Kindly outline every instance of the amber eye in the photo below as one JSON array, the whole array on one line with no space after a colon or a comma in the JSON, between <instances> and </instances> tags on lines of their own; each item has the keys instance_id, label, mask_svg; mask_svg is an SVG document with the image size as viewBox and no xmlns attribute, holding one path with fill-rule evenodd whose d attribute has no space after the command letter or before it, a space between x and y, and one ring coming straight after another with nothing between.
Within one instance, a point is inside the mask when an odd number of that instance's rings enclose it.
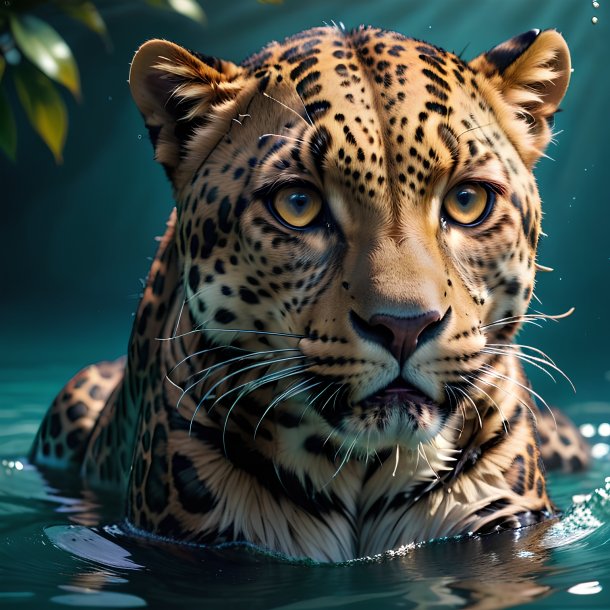
<instances>
[{"instance_id":1,"label":"amber eye","mask_svg":"<svg viewBox=\"0 0 610 610\"><path fill-rule=\"evenodd\" d=\"M485 184L473 182L464 182L452 188L445 196L443 203L443 208L450 220L460 225L471 226L478 224L486 218L492 206L495 196L494 192Z\"/></svg>"},{"instance_id":2,"label":"amber eye","mask_svg":"<svg viewBox=\"0 0 610 610\"><path fill-rule=\"evenodd\" d=\"M313 189L302 186L295 186L281 189L274 194L271 203L272 208L279 220L291 228L300 229L305 229L318 217L322 209L322 199L319 193Z\"/></svg>"}]
</instances>

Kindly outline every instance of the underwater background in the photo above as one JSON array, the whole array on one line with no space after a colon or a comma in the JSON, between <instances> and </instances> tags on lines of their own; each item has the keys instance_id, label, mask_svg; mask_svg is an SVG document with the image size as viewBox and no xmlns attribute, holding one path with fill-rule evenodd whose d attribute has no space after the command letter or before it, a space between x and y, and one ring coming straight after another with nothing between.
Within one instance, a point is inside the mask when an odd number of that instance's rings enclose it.
<instances>
[{"instance_id":1,"label":"underwater background","mask_svg":"<svg viewBox=\"0 0 610 610\"><path fill-rule=\"evenodd\" d=\"M62 34L75 55L80 72L82 100L61 94L68 108L69 128L61 165L29 125L13 87L5 87L17 124L16 161L0 156L0 608L82 607L323 608L499 608L528 603L537 608L610 608L610 514L601 499L592 512L599 523L587 533L563 531L540 553L540 532L434 544L414 550L404 557L345 567L316 567L288 564L239 549L209 552L136 542L111 529L85 527L112 523L113 513L100 512L98 497L82 497L76 480L49 481L56 493L24 459L44 411L68 377L87 363L124 354L141 287L173 201L163 169L154 162L144 123L130 97L127 81L130 60L140 44L150 38L166 38L194 50L238 62L267 42L333 20L351 28L363 23L391 29L459 53L467 60L511 37L532 28L556 28L563 33L572 52L572 82L554 126L559 133L536 169L545 214L538 261L556 271L539 274L532 309L555 315L576 307L571 317L522 330L519 340L544 350L573 380L576 393L560 378L556 384L535 370L528 371L538 393L571 415L591 437L598 458L592 470L582 476L552 476L550 488L555 501L566 509L575 497L602 487L610 471L610 252L607 147L610 140L609 102L610 0L374 0L320 0L271 2L200 0L208 20L203 25L174 11L157 9L140 0L94 0L108 28L110 44L47 2L34 12ZM4 7L18 6L21 0L0 0L0 18Z\"/></svg>"}]
</instances>

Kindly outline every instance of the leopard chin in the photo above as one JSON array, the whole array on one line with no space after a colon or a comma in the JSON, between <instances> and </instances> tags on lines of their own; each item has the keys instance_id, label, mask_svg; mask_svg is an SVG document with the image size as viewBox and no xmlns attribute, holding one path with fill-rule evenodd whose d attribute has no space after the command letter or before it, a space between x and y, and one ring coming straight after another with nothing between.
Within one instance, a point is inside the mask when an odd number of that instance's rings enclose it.
<instances>
[{"instance_id":1,"label":"leopard chin","mask_svg":"<svg viewBox=\"0 0 610 610\"><path fill-rule=\"evenodd\" d=\"M450 412L447 402L438 403L414 385L398 378L386 386L378 390L359 402L348 407L351 412L342 418L336 429L337 436L345 438L345 445L367 456L377 451L391 449L398 445L410 450L416 450L420 444L428 442L440 432Z\"/></svg>"}]
</instances>

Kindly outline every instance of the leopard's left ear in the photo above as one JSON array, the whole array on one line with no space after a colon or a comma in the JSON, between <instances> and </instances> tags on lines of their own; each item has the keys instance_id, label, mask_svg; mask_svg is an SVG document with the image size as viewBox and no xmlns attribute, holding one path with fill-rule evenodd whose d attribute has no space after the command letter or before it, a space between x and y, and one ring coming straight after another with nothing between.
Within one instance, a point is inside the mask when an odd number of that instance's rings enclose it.
<instances>
[{"instance_id":1,"label":"leopard's left ear","mask_svg":"<svg viewBox=\"0 0 610 610\"><path fill-rule=\"evenodd\" d=\"M129 79L132 95L145 120L155 152L155 159L162 164L175 186L179 186L181 175L187 173L188 168L183 167L190 146L199 140L207 138L214 145L215 136L223 133L235 112L234 103L243 87L241 78L242 69L230 62L192 52L170 42L162 40L150 40L139 48L132 62Z\"/></svg>"},{"instance_id":2,"label":"leopard's left ear","mask_svg":"<svg viewBox=\"0 0 610 610\"><path fill-rule=\"evenodd\" d=\"M469 65L477 72L483 73L506 102L513 108L520 135L525 137L520 151L527 166L531 166L541 156L551 137L550 123L568 87L571 71L570 55L566 42L556 30L530 30L503 43L472 60Z\"/></svg>"}]
</instances>

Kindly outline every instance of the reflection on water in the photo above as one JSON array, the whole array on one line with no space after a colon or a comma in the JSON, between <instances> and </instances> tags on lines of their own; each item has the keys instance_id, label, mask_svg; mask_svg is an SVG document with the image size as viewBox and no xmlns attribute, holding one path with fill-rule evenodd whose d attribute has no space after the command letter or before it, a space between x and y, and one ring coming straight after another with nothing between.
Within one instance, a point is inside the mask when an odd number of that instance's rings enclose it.
<instances>
[{"instance_id":1,"label":"reflection on water","mask_svg":"<svg viewBox=\"0 0 610 610\"><path fill-rule=\"evenodd\" d=\"M559 505L568 506L574 496L578 502L559 520L513 532L433 542L409 547L383 556L339 565L317 565L289 562L240 545L206 549L137 536L120 525L120 507L112 496L101 497L89 490L82 490L78 480L41 472L20 459L6 458L0 462L0 606L38 609L47 604L80 607L192 607L300 610L319 608L463 608L491 610L526 604L536 607L588 607L586 601L599 608L610 605L610 571L605 544L610 538L610 477L593 494L608 472L609 460L596 460L593 470L580 477L565 475L551 477L550 486ZM604 427L595 420L592 442L603 442Z\"/></svg>"}]
</instances>

